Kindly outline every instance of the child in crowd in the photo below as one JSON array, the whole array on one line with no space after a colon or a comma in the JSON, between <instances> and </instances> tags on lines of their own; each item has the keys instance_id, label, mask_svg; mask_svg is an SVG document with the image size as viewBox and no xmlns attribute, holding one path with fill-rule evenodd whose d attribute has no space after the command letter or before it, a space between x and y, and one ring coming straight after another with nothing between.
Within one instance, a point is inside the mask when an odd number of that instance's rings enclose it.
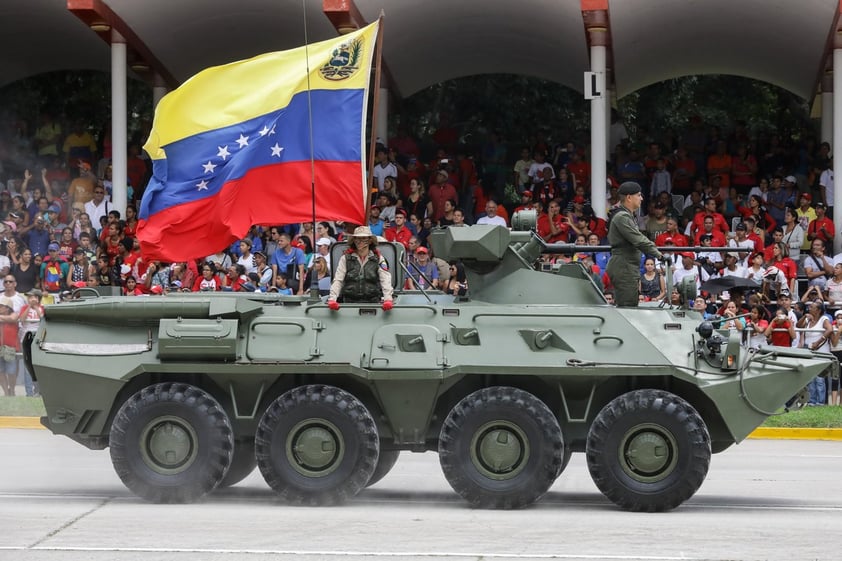
<instances>
[{"instance_id":1,"label":"child in crowd","mask_svg":"<svg viewBox=\"0 0 842 561\"><path fill-rule=\"evenodd\" d=\"M26 294L27 302L25 306L19 311L19 336L21 344L26 333L33 333L37 330L44 313L44 309L41 303L42 292L38 289L33 289ZM23 360L19 362L24 365L24 385L27 396L33 397L38 395L37 385L33 382L31 373Z\"/></svg>"},{"instance_id":2,"label":"child in crowd","mask_svg":"<svg viewBox=\"0 0 842 561\"><path fill-rule=\"evenodd\" d=\"M269 292L277 292L284 295L293 295L292 289L287 286L288 280L288 276L284 273L278 273L275 278L274 286L269 289Z\"/></svg>"}]
</instances>

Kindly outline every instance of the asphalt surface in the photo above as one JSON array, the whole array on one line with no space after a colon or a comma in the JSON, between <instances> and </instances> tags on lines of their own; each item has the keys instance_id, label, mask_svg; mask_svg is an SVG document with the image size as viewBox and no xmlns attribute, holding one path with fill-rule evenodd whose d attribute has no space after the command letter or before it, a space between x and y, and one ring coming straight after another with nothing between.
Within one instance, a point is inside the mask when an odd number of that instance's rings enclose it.
<instances>
[{"instance_id":1,"label":"asphalt surface","mask_svg":"<svg viewBox=\"0 0 842 561\"><path fill-rule=\"evenodd\" d=\"M583 455L577 454L548 494L533 507L520 511L470 510L446 483L434 454L403 454L390 475L345 506L328 508L291 507L280 504L257 472L233 488L219 491L195 505L152 505L131 496L111 469L108 451L92 451L44 431L0 429L0 560L243 560L293 559L297 560L442 559L508 559L666 560L675 559L760 560L841 559L839 533L842 526L842 442L751 440L714 456L706 482L693 498L672 513L638 514L619 511L600 494L590 479Z\"/></svg>"}]
</instances>

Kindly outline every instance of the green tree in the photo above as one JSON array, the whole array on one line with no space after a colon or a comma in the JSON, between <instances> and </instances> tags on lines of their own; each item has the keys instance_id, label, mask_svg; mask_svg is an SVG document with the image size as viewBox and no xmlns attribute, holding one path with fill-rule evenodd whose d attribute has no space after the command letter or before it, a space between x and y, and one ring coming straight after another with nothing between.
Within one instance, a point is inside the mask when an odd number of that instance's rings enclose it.
<instances>
[{"instance_id":1,"label":"green tree","mask_svg":"<svg viewBox=\"0 0 842 561\"><path fill-rule=\"evenodd\" d=\"M107 73L92 71L58 71L30 77L0 88L0 105L6 113L26 122L32 135L40 113L47 111L66 124L80 119L91 131L99 131L111 118L111 76ZM127 85L127 105L129 129L129 137L142 126L143 122L152 119L152 103L151 88L141 80L129 79Z\"/></svg>"}]
</instances>

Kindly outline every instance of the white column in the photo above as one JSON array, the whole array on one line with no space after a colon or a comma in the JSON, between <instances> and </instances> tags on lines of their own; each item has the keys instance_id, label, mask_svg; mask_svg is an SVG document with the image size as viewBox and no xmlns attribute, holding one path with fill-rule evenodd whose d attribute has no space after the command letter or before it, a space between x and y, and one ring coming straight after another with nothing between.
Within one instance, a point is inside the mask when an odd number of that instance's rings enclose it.
<instances>
[{"instance_id":1,"label":"white column","mask_svg":"<svg viewBox=\"0 0 842 561\"><path fill-rule=\"evenodd\" d=\"M833 52L833 77L832 108L838 106L842 109L842 48L835 48ZM837 165L835 155L840 155L840 160L842 160L842 128L842 110L838 111L833 110L833 127L831 148L831 152L834 162L834 172ZM839 221L842 216L842 186L838 187L834 186L834 198L832 203L828 200L828 204L833 204L834 208L834 216L831 217L835 224L839 224ZM839 253L840 248L840 229L837 225L837 235L834 241L833 254Z\"/></svg>"},{"instance_id":2,"label":"white column","mask_svg":"<svg viewBox=\"0 0 842 561\"><path fill-rule=\"evenodd\" d=\"M833 96L833 91L825 91L823 90L821 94L821 142L828 142L833 146L833 122L834 117Z\"/></svg>"},{"instance_id":3,"label":"white column","mask_svg":"<svg viewBox=\"0 0 842 561\"><path fill-rule=\"evenodd\" d=\"M163 79L160 75L156 73L153 78L152 97L153 109L157 107L157 105L164 96L168 93L167 89L168 89Z\"/></svg>"},{"instance_id":4,"label":"white column","mask_svg":"<svg viewBox=\"0 0 842 561\"><path fill-rule=\"evenodd\" d=\"M386 88L380 88L379 92L378 107L376 130L376 136L383 140L384 145L388 145L388 127L389 105L389 90Z\"/></svg>"},{"instance_id":5,"label":"white column","mask_svg":"<svg viewBox=\"0 0 842 561\"><path fill-rule=\"evenodd\" d=\"M113 208L120 212L121 218L125 218L125 211L127 203L127 60L125 40L120 34L112 30L111 55L111 60L112 150L112 161L113 179L112 200Z\"/></svg>"},{"instance_id":6,"label":"white column","mask_svg":"<svg viewBox=\"0 0 842 561\"><path fill-rule=\"evenodd\" d=\"M611 83L608 72L606 72L605 104L605 130L606 160L610 160L610 155L614 147L610 145L611 140L610 137L611 121L612 103L611 103L613 92L609 87L610 83Z\"/></svg>"},{"instance_id":7,"label":"white column","mask_svg":"<svg viewBox=\"0 0 842 561\"><path fill-rule=\"evenodd\" d=\"M603 89L602 96L591 100L591 203L595 214L600 217L606 217L606 156L607 134L606 116L607 92ZM606 68L606 46L591 46L590 53L591 70L604 76Z\"/></svg>"}]
</instances>

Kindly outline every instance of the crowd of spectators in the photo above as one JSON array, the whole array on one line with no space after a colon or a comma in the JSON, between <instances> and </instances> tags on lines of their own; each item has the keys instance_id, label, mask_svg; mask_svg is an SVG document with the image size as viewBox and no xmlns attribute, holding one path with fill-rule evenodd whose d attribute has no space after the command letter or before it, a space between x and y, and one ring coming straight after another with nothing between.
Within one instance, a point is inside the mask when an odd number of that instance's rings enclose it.
<instances>
[{"instance_id":1,"label":"crowd of spectators","mask_svg":"<svg viewBox=\"0 0 842 561\"><path fill-rule=\"evenodd\" d=\"M833 308L842 305L842 258L831 256L836 227L833 218L833 165L828 144L774 133L753 133L740 121L727 133L694 117L679 134L631 142L619 120L613 120L606 208L616 205L618 184L631 180L641 184L646 198L639 219L640 229L660 247L712 246L734 248L730 251L666 251L675 281L690 278L700 288L711 278L737 276L756 281L757 289L748 291L764 311L754 310L749 299L735 304L739 314L759 313L767 323L774 320L777 305L788 297ZM96 138L82 123L65 124L46 113L32 129L17 127L15 135L0 135L0 174L5 188L0 193L0 274L12 274L22 295L40 289L46 303L75 287L111 286L113 291L134 296L162 294L174 291L270 291L302 295L314 284L326 295L330 284L331 246L358 225L329 222L253 226L241 240L215 253L177 264L145 260L136 241L137 205L149 176L150 164L135 142L128 147L129 204L124 216L110 206L112 147L106 130ZM610 297L611 281L604 273L609 253L585 248L605 244L608 222L593 213L589 147L539 131L515 148L494 132L483 145L471 147L459 143L459 131L444 122L429 139L415 139L402 128L395 137L377 144L368 225L374 234L405 245L408 257L407 288L432 288L463 296L468 289L461 263L448 263L433 255L427 239L433 227L457 227L473 224L509 225L512 213L527 207L538 211L537 233L547 242L577 244L576 252L542 257L548 264L580 261ZM662 264L645 258L641 265L640 300L678 299L680 294L668 294ZM713 292L704 303L709 313L722 305ZM752 341L761 341L755 329Z\"/></svg>"}]
</instances>

